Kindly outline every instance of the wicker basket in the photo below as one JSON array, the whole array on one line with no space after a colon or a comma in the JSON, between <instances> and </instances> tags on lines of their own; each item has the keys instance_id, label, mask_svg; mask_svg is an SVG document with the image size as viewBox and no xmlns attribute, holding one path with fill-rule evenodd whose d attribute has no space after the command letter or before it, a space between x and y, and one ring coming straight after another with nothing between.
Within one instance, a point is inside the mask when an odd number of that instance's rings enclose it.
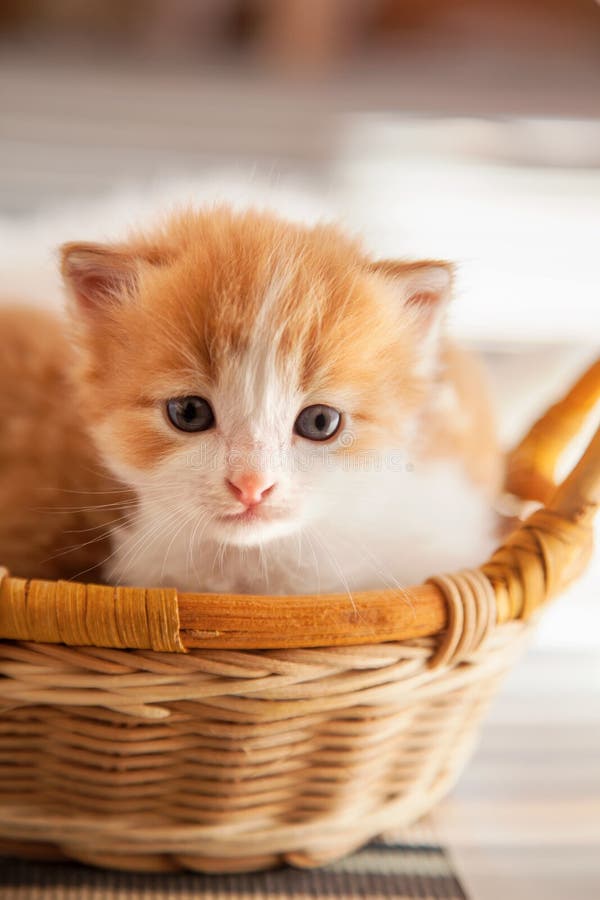
<instances>
[{"instance_id":1,"label":"wicker basket","mask_svg":"<svg viewBox=\"0 0 600 900\"><path fill-rule=\"evenodd\" d=\"M481 569L442 577L406 591L370 592L354 596L354 605L343 595L273 598L182 594L174 591L114 588L70 583L27 582L0 572L0 851L39 856L68 857L94 864L146 870L240 871L271 866L284 861L301 866L316 865L342 855L383 830L408 823L427 811L452 786L473 746L481 716L497 684L523 646L532 613L582 571L590 554L592 514L600 499L600 431L566 481L555 491L551 477L560 454L600 396L599 363L536 425L509 459L508 486L513 493L542 503Z\"/></svg>"}]
</instances>

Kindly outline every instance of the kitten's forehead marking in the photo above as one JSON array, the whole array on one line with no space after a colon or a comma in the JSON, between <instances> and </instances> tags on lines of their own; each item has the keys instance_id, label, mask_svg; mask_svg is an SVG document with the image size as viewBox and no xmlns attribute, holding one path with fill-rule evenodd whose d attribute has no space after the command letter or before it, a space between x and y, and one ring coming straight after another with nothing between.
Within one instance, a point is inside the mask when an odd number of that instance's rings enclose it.
<instances>
[{"instance_id":1,"label":"kitten's forehead marking","mask_svg":"<svg viewBox=\"0 0 600 900\"><path fill-rule=\"evenodd\" d=\"M253 438L261 441L270 436L271 440L289 430L289 420L297 393L298 355L292 352L282 355L281 344L287 323L285 313L281 316L281 309L292 282L294 270L290 263L286 268L280 267L276 269L262 293L245 351L233 360L224 379L231 402L235 408L236 418Z\"/></svg>"}]
</instances>

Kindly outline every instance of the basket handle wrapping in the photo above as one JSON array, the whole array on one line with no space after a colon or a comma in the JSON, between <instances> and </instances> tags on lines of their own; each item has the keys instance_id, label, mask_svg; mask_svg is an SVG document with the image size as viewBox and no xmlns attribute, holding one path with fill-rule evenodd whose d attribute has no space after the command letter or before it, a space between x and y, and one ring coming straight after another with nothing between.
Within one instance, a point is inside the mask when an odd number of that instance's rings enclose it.
<instances>
[{"instance_id":1,"label":"basket handle wrapping","mask_svg":"<svg viewBox=\"0 0 600 900\"><path fill-rule=\"evenodd\" d=\"M542 498L546 505L527 518L504 542L487 563L472 572L447 575L405 590L384 590L332 595L277 597L181 593L166 589L118 588L62 582L30 581L12 577L0 567L0 639L182 652L189 648L258 649L295 647L344 646L410 639L444 633L438 661L459 658L477 646L495 624L526 617L583 572L592 548L592 517L600 501L600 430L596 433L584 455L560 487L553 489L554 468L561 453L583 425L600 394L600 360L588 370L563 400L553 406L536 424L510 457L508 485L521 496Z\"/></svg>"}]
</instances>

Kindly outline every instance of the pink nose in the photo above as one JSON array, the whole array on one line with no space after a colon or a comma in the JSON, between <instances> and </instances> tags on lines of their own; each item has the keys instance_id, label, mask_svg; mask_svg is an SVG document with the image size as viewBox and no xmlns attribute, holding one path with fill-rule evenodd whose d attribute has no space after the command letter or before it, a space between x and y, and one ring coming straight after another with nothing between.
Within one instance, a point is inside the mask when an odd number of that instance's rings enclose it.
<instances>
[{"instance_id":1,"label":"pink nose","mask_svg":"<svg viewBox=\"0 0 600 900\"><path fill-rule=\"evenodd\" d=\"M252 472L238 475L231 479L226 479L227 486L236 498L247 507L251 507L260 504L273 489L276 483L267 481L258 473Z\"/></svg>"}]
</instances>

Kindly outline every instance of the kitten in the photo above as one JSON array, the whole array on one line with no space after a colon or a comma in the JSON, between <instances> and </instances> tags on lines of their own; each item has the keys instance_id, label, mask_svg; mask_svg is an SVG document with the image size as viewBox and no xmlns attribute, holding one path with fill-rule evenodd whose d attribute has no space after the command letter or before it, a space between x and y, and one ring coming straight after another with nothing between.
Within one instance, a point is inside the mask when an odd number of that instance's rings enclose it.
<instances>
[{"instance_id":1,"label":"kitten","mask_svg":"<svg viewBox=\"0 0 600 900\"><path fill-rule=\"evenodd\" d=\"M162 230L118 245L70 244L63 247L63 274L71 297L70 312L77 362L73 374L77 395L69 409L74 429L85 428L103 464L136 498L112 531L112 546L101 571L108 582L176 586L180 589L281 594L355 589L413 583L435 573L480 563L491 548L496 522L491 503L498 486L500 461L482 377L476 362L449 343L443 326L452 283L452 269L446 262L375 262L333 226L308 227L286 223L270 215L218 208L203 212L189 211L171 218Z\"/></svg>"}]
</instances>

